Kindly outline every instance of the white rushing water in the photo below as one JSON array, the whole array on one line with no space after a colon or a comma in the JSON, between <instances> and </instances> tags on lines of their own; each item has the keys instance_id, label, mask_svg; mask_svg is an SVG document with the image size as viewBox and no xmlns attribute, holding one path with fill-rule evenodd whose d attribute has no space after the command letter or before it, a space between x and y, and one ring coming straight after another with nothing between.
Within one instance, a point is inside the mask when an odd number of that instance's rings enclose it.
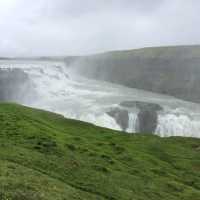
<instances>
[{"instance_id":1,"label":"white rushing water","mask_svg":"<svg viewBox=\"0 0 200 200\"><path fill-rule=\"evenodd\" d=\"M26 102L19 102L26 105L51 111L62 114L66 117L80 120L92 123L103 127L107 127L112 129L121 130L121 128L114 118L107 114L107 112L114 108L120 108L120 103L124 101L140 101L158 104L162 106L164 110L159 112L158 117L158 124L155 133L161 136L172 136L176 135L181 136L185 136L200 137L200 105L176 99L177 98L129 88L115 84L99 81L89 79L79 76L73 72L73 69L60 62L28 61L0 61L0 68L2 69L19 68L28 74L29 78L33 82L35 91L37 92L37 98L36 98ZM128 111L128 126L126 130L128 132L136 132L138 110L131 108Z\"/></svg>"},{"instance_id":2,"label":"white rushing water","mask_svg":"<svg viewBox=\"0 0 200 200\"><path fill-rule=\"evenodd\" d=\"M135 113L130 112L128 116L129 116L128 127L126 131L129 133L133 133L137 131L137 127L138 125L137 122L138 124L137 118L137 114L139 113L135 112Z\"/></svg>"}]
</instances>

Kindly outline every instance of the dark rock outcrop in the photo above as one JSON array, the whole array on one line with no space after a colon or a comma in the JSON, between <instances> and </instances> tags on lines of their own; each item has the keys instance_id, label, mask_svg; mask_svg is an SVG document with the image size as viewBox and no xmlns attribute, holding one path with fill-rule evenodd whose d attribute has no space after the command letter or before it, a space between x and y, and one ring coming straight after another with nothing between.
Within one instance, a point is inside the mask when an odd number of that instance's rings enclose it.
<instances>
[{"instance_id":1,"label":"dark rock outcrop","mask_svg":"<svg viewBox=\"0 0 200 200\"><path fill-rule=\"evenodd\" d=\"M118 108L114 108L108 112L106 113L110 116L114 118L117 123L122 129L123 131L127 131L126 130L128 126L129 117L128 112L127 110Z\"/></svg>"},{"instance_id":2,"label":"dark rock outcrop","mask_svg":"<svg viewBox=\"0 0 200 200\"><path fill-rule=\"evenodd\" d=\"M136 125L137 123L136 130L137 132L142 133L147 133L151 134L154 133L157 127L158 117L158 112L163 110L161 106L157 104L144 102L134 101L126 101L121 103L120 102L120 106L125 108L114 108L110 111L107 113L112 117L113 117L123 130L126 131L128 127L129 121L129 114L128 110L132 108L134 108L138 110L137 120Z\"/></svg>"},{"instance_id":3,"label":"dark rock outcrop","mask_svg":"<svg viewBox=\"0 0 200 200\"><path fill-rule=\"evenodd\" d=\"M156 111L150 110L141 110L138 115L138 122L139 128L138 132L144 133L148 133L151 134L155 132L157 125L158 118L157 113Z\"/></svg>"},{"instance_id":4,"label":"dark rock outcrop","mask_svg":"<svg viewBox=\"0 0 200 200\"><path fill-rule=\"evenodd\" d=\"M153 103L144 102L140 101L123 101L125 102L121 102L120 105L121 106L129 108L131 108L135 107L141 110L152 110L157 111L162 110L162 107L160 105Z\"/></svg>"},{"instance_id":5,"label":"dark rock outcrop","mask_svg":"<svg viewBox=\"0 0 200 200\"><path fill-rule=\"evenodd\" d=\"M138 114L139 130L137 131L144 133L154 133L156 129L157 125L158 118L158 114L157 112L162 110L162 107L160 105L156 104L149 103L143 102L136 102L136 106L139 108L140 112Z\"/></svg>"},{"instance_id":6,"label":"dark rock outcrop","mask_svg":"<svg viewBox=\"0 0 200 200\"><path fill-rule=\"evenodd\" d=\"M150 134L155 132L157 125L158 118L158 114L157 112L162 110L162 108L161 106L157 104L144 102L134 101L125 101L127 102L123 102L119 105L126 107L136 107L139 111L137 118L138 122L138 128L137 132L146 133L150 133Z\"/></svg>"}]
</instances>

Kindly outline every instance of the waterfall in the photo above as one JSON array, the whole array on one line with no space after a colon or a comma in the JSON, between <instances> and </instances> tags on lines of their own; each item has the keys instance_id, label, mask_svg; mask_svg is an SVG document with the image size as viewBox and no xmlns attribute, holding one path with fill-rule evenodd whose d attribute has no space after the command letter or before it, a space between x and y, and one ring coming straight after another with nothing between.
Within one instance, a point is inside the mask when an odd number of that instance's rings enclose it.
<instances>
[{"instance_id":1,"label":"waterfall","mask_svg":"<svg viewBox=\"0 0 200 200\"><path fill-rule=\"evenodd\" d=\"M159 105L164 109L158 112L158 117L154 119L157 126L154 132L156 134L164 137L173 136L177 136L200 137L200 105L176 99L172 97L143 91L105 82L85 78L73 73L70 69L65 67L65 63L33 61L0 61L0 70L7 70L7 74L16 72L8 69L18 69L27 75L27 80L21 85L27 85L30 80L33 85L27 93L33 93L36 91L36 98L31 98L32 101L28 101L24 103L23 98L20 97L17 102L30 106L51 111L62 114L66 117L93 123L97 125L113 129L120 130L124 129L116 120L106 113L113 108L120 107L122 102L133 101L152 103ZM128 112L122 112L120 116L116 116L119 121L123 122L126 131L130 133L138 132L139 128L138 114L139 110L133 108L132 104L127 104L126 111ZM28 94L23 91L20 86L21 93L22 94L27 97ZM20 92L17 90L12 90L13 95ZM5 84L10 82L10 79L6 79L4 78ZM141 104L140 105L143 109L145 105ZM147 126L146 122L144 120L144 126Z\"/></svg>"},{"instance_id":2,"label":"waterfall","mask_svg":"<svg viewBox=\"0 0 200 200\"><path fill-rule=\"evenodd\" d=\"M200 116L199 114L185 113L167 113L158 114L158 116L157 127L154 134L158 135L162 137L178 136L191 137L195 137L200 138ZM137 113L131 113L130 111L129 116L128 127L126 131L130 133L138 132L138 120Z\"/></svg>"},{"instance_id":3,"label":"waterfall","mask_svg":"<svg viewBox=\"0 0 200 200\"><path fill-rule=\"evenodd\" d=\"M195 137L200 137L200 115L190 116L191 115L177 114L167 113L158 116L158 124L155 133L156 134L163 137L176 136Z\"/></svg>"},{"instance_id":4,"label":"waterfall","mask_svg":"<svg viewBox=\"0 0 200 200\"><path fill-rule=\"evenodd\" d=\"M129 133L135 133L137 129L137 113L129 113L129 116L128 127L126 131Z\"/></svg>"}]
</instances>

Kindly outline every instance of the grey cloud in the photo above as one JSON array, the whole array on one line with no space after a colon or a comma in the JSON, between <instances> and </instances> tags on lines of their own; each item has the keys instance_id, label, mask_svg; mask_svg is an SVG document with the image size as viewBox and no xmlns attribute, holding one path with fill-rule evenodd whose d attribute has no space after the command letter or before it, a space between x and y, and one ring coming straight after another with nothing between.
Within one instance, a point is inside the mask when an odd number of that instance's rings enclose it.
<instances>
[{"instance_id":1,"label":"grey cloud","mask_svg":"<svg viewBox=\"0 0 200 200\"><path fill-rule=\"evenodd\" d=\"M149 46L179 45L184 44L200 44L200 30L198 27L200 5L200 1L196 0L185 1L181 0L110 0L43 0L30 1L26 0L0 0L0 28L1 32L0 51L0 56L24 56L47 55L60 55L83 54L119 49L136 48Z\"/></svg>"}]
</instances>

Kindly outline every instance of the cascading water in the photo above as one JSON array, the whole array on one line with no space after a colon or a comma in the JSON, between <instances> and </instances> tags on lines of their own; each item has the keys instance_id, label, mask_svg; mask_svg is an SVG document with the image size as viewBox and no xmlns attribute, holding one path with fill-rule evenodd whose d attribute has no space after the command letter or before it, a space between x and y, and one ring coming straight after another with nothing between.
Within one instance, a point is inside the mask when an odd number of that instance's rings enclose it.
<instances>
[{"instance_id":1,"label":"cascading water","mask_svg":"<svg viewBox=\"0 0 200 200\"><path fill-rule=\"evenodd\" d=\"M129 113L128 127L126 131L129 133L133 133L137 132L137 125L138 127L137 123L138 123L137 117L137 113Z\"/></svg>"},{"instance_id":2,"label":"cascading water","mask_svg":"<svg viewBox=\"0 0 200 200\"><path fill-rule=\"evenodd\" d=\"M168 113L170 114L164 114L159 116L158 119L158 124L157 128L155 132L159 135L164 137L171 136L185 136L196 137L200 137L200 115L196 115L195 113L194 117L191 113L190 115L178 114Z\"/></svg>"},{"instance_id":3,"label":"cascading water","mask_svg":"<svg viewBox=\"0 0 200 200\"><path fill-rule=\"evenodd\" d=\"M140 101L158 104L164 109L158 112L157 127L154 133L163 136L169 136L174 135L200 137L200 105L180 100L173 97L157 94L140 90L133 89L122 86L101 81L92 80L79 76L73 72L73 69L64 65L66 63L49 61L50 62L38 61L0 61L0 69L19 69L26 73L34 87L34 91L30 90L26 92L29 93L36 91L36 97L30 101L24 102L22 99L20 103L30 106L47 110L62 114L66 117L80 120L90 122L97 125L119 130L123 129L118 122L121 120L122 124L126 124L124 121L128 120L126 131L131 133L137 131L138 121L138 112L134 112L132 108L127 108L127 115L125 111L120 114L121 115L115 114L116 119L112 117L107 113L114 108L121 108L120 103L126 101Z\"/></svg>"}]
</instances>

